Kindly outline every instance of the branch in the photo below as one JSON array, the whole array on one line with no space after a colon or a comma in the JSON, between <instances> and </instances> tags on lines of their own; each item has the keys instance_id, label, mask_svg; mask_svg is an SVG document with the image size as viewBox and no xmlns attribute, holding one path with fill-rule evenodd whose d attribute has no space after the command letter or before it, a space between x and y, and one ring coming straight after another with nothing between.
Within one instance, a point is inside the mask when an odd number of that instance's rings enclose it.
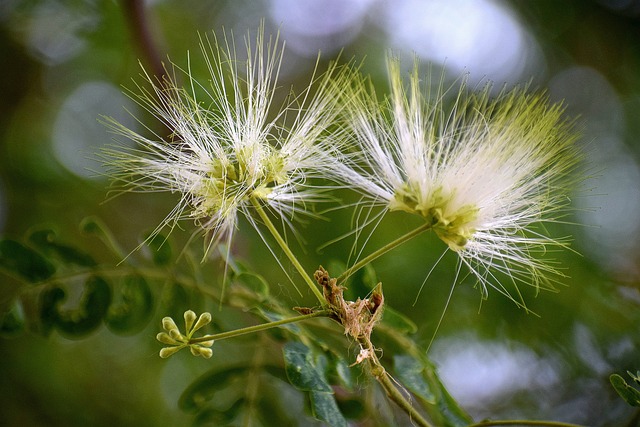
<instances>
[{"instance_id":1,"label":"branch","mask_svg":"<svg viewBox=\"0 0 640 427\"><path fill-rule=\"evenodd\" d=\"M150 33L143 0L123 0L122 2L124 13L131 31L132 37L146 63L150 66L152 71L159 81L162 81L166 73L161 56L153 39Z\"/></svg>"}]
</instances>

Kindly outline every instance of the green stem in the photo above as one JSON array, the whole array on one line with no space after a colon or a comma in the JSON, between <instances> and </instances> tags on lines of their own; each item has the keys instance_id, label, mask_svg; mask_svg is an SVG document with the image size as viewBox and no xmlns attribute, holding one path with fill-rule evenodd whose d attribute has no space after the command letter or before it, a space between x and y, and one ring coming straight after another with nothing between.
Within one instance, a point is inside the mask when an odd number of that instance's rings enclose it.
<instances>
[{"instance_id":1,"label":"green stem","mask_svg":"<svg viewBox=\"0 0 640 427\"><path fill-rule=\"evenodd\" d=\"M281 235L275 227L262 207L259 201L252 197L251 201L261 219L285 254L310 288L321 304L322 305L326 304L325 298L324 298L317 285L311 278L304 269Z\"/></svg>"},{"instance_id":2,"label":"green stem","mask_svg":"<svg viewBox=\"0 0 640 427\"><path fill-rule=\"evenodd\" d=\"M397 404L400 408L406 412L414 423L422 427L432 427L432 425L418 412L398 389L389 376L376 355L375 350L369 338L362 337L357 340L363 348L367 348L370 352L370 357L367 359L373 376L383 388L388 397Z\"/></svg>"},{"instance_id":3,"label":"green stem","mask_svg":"<svg viewBox=\"0 0 640 427\"><path fill-rule=\"evenodd\" d=\"M322 316L327 316L332 312L329 310L321 310L309 314L297 316L289 318L238 329L217 334L202 336L204 337L192 338L189 340L189 344L199 343L214 340L220 340L234 337L246 334L253 333L284 325Z\"/></svg>"},{"instance_id":4,"label":"green stem","mask_svg":"<svg viewBox=\"0 0 640 427\"><path fill-rule=\"evenodd\" d=\"M479 427L502 426L535 426L558 427L583 427L576 424L560 422L552 421L541 421L519 420L497 420L495 421L484 421L477 423L469 425L468 427Z\"/></svg>"},{"instance_id":5,"label":"green stem","mask_svg":"<svg viewBox=\"0 0 640 427\"><path fill-rule=\"evenodd\" d=\"M416 236L432 228L432 224L426 223L403 235L391 242L387 244L365 257L342 273L341 275L337 277L337 284L341 283L354 273L374 260L383 255Z\"/></svg>"},{"instance_id":6,"label":"green stem","mask_svg":"<svg viewBox=\"0 0 640 427\"><path fill-rule=\"evenodd\" d=\"M411 404L400 392L393 383L385 372L380 376L376 376L377 381L381 384L389 398L401 407L409 416L413 423L422 427L433 427Z\"/></svg>"}]
</instances>

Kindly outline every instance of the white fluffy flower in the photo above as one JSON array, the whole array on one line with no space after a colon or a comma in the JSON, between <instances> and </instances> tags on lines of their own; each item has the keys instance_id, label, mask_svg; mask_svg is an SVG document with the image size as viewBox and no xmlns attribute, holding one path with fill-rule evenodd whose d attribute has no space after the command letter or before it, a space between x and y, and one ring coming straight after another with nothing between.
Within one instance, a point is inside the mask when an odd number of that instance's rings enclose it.
<instances>
[{"instance_id":1,"label":"white fluffy flower","mask_svg":"<svg viewBox=\"0 0 640 427\"><path fill-rule=\"evenodd\" d=\"M145 74L149 88L138 86L139 92L131 96L171 132L168 138L154 133L149 137L137 133L108 118L107 123L116 133L135 142L136 148L117 147L105 149L103 153L110 175L123 191L167 191L181 194L181 200L156 231L168 226L171 230L181 219L192 219L211 237L207 249L222 238L231 239L239 213L249 217L254 202L271 209L289 223L295 211L307 212L306 203L324 200L322 190L310 184L309 179L327 176L326 159L335 146L322 136L335 119L337 96L332 92L344 74L337 71L335 65L319 79L314 79L301 95L294 96L286 92L281 97L276 86L284 48L277 37L266 40L261 28L254 46L247 40L247 60L239 60L231 45L233 38L204 39L201 46L211 76L208 84L198 82L191 74L191 69L181 70L176 66L180 78L185 79L185 88L180 87L175 77L165 77L160 81ZM274 108L274 102L283 108Z\"/></svg>"},{"instance_id":2,"label":"white fluffy flower","mask_svg":"<svg viewBox=\"0 0 640 427\"><path fill-rule=\"evenodd\" d=\"M361 148L360 175L344 170L342 178L391 211L404 211L421 216L477 278L485 296L488 284L520 303L517 283L548 287L562 274L553 263L536 257L551 247L566 245L565 239L555 239L547 234L543 224L556 221L567 211L569 200L567 192L571 179L569 174L579 158L571 125L562 118L562 107L547 104L545 96L527 94L523 88L503 91L491 98L489 85L477 93L469 92L463 81L459 90L445 89L441 80L434 88L429 77L421 84L417 62L407 84L403 83L399 62L391 58L388 63L392 95L381 106L374 92L361 85L351 99L347 121ZM506 287L505 279L515 286L515 295Z\"/></svg>"}]
</instances>

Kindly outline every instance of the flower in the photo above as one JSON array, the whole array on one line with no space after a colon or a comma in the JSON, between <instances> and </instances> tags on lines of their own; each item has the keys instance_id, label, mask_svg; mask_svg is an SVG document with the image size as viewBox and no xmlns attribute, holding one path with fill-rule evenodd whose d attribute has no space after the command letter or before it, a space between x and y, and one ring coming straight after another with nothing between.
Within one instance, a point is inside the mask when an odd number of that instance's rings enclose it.
<instances>
[{"instance_id":1,"label":"flower","mask_svg":"<svg viewBox=\"0 0 640 427\"><path fill-rule=\"evenodd\" d=\"M184 313L186 335L183 335L171 317L163 317L162 324L166 332L160 332L156 337L157 340L164 344L170 345L161 349L159 354L161 358L167 358L184 348L189 347L191 352L195 356L201 356L208 359L212 356L213 352L210 348L215 341L211 340L193 342L193 334L204 326L210 323L212 319L211 314L207 312L202 313L196 320L196 315L194 311L189 310Z\"/></svg>"},{"instance_id":2,"label":"flower","mask_svg":"<svg viewBox=\"0 0 640 427\"><path fill-rule=\"evenodd\" d=\"M342 172L342 178L389 211L402 211L421 216L478 279L484 297L489 284L511 298L511 293L502 283L505 277L515 285L522 283L551 288L552 282L563 274L554 263L534 257L552 247L566 245L566 240L550 237L542 224L557 221L567 211L570 200L567 194L572 183L570 175L580 157L572 124L564 119L561 105L549 105L544 95L526 93L526 88L505 89L492 99L490 84L476 94L468 91L464 78L449 107L446 100L453 90L444 88L441 80L433 90L431 77L421 84L417 60L408 83L403 83L399 61L388 59L391 95L381 106L373 90L367 90L363 81L349 97L347 124L360 145L359 163L352 162L352 169Z\"/></svg>"},{"instance_id":3,"label":"flower","mask_svg":"<svg viewBox=\"0 0 640 427\"><path fill-rule=\"evenodd\" d=\"M181 194L180 201L157 228L155 234L165 227L172 230L181 219L192 219L210 237L205 253L224 237L229 244L237 224L238 214L245 215L255 227L251 212L254 202L271 209L290 225L294 213L311 213L307 204L326 200L323 189L311 183L310 179L328 176L327 160L334 146L324 135L327 127L333 124L337 112L335 92L343 75L335 64L320 78L313 78L309 86L298 96L290 95L279 110L272 106L279 93L276 86L284 49L277 37L266 40L261 27L254 48L247 39L247 60L240 60L230 46L234 39L202 39L201 48L210 76L209 85L198 82L191 74L191 69L181 70L187 81L186 88L179 87L175 76L156 80L144 72L151 89L138 87L140 93L132 93L132 97L171 131L170 142L155 133L150 137L144 136L109 118L105 122L115 133L135 142L136 147L128 149L125 145L104 149L102 156L114 183L119 191L161 191Z\"/></svg>"}]
</instances>

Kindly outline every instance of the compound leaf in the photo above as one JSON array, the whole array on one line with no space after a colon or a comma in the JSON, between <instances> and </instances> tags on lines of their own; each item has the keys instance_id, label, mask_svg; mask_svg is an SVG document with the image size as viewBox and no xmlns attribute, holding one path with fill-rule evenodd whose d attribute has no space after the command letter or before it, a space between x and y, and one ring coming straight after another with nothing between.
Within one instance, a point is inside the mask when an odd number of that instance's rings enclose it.
<instances>
[{"instance_id":1,"label":"compound leaf","mask_svg":"<svg viewBox=\"0 0 640 427\"><path fill-rule=\"evenodd\" d=\"M424 368L418 360L407 355L394 355L394 370L397 378L403 385L415 395L426 403L433 404L436 402L436 398L424 376Z\"/></svg>"},{"instance_id":2,"label":"compound leaf","mask_svg":"<svg viewBox=\"0 0 640 427\"><path fill-rule=\"evenodd\" d=\"M147 233L145 236L145 243L148 248L153 263L158 266L165 266L169 264L173 257L172 247L166 237L160 234Z\"/></svg>"},{"instance_id":3,"label":"compound leaf","mask_svg":"<svg viewBox=\"0 0 640 427\"><path fill-rule=\"evenodd\" d=\"M101 323L106 314L111 302L111 288L105 280L97 276L90 276L85 283L82 297L77 308L63 310L60 306L66 298L65 290L57 286L43 292L41 296L41 318L45 326L45 333L49 332L48 325L52 324L64 335L70 338L79 338L95 330Z\"/></svg>"},{"instance_id":4,"label":"compound leaf","mask_svg":"<svg viewBox=\"0 0 640 427\"><path fill-rule=\"evenodd\" d=\"M190 412L194 412L199 410L205 406L215 395L218 391L223 391L232 381L241 376L247 371L248 367L231 367L217 368L206 373L199 378L185 389L180 398L178 404L183 411Z\"/></svg>"},{"instance_id":5,"label":"compound leaf","mask_svg":"<svg viewBox=\"0 0 640 427\"><path fill-rule=\"evenodd\" d=\"M9 307L7 311L0 318L0 336L7 338L14 337L20 334L24 330L25 324L25 315L22 303L20 299L16 298Z\"/></svg>"},{"instance_id":6,"label":"compound leaf","mask_svg":"<svg viewBox=\"0 0 640 427\"><path fill-rule=\"evenodd\" d=\"M16 241L12 240L0 240L0 266L10 272L14 273L30 282L34 283L48 279L54 274L56 270L53 264L40 254Z\"/></svg>"},{"instance_id":7,"label":"compound leaf","mask_svg":"<svg viewBox=\"0 0 640 427\"><path fill-rule=\"evenodd\" d=\"M66 263L87 267L95 266L96 264L95 260L88 254L76 248L56 242L56 233L50 229L41 229L33 232L28 236L28 240L35 246L44 252L44 253L54 255Z\"/></svg>"},{"instance_id":8,"label":"compound leaf","mask_svg":"<svg viewBox=\"0 0 640 427\"><path fill-rule=\"evenodd\" d=\"M120 288L120 292L121 298L119 304L112 304L109 309L105 321L107 327L112 331L116 333L123 334L136 332L143 328L150 319L153 313L153 296L150 288L144 277L137 275L129 275L124 278L124 282Z\"/></svg>"}]
</instances>

